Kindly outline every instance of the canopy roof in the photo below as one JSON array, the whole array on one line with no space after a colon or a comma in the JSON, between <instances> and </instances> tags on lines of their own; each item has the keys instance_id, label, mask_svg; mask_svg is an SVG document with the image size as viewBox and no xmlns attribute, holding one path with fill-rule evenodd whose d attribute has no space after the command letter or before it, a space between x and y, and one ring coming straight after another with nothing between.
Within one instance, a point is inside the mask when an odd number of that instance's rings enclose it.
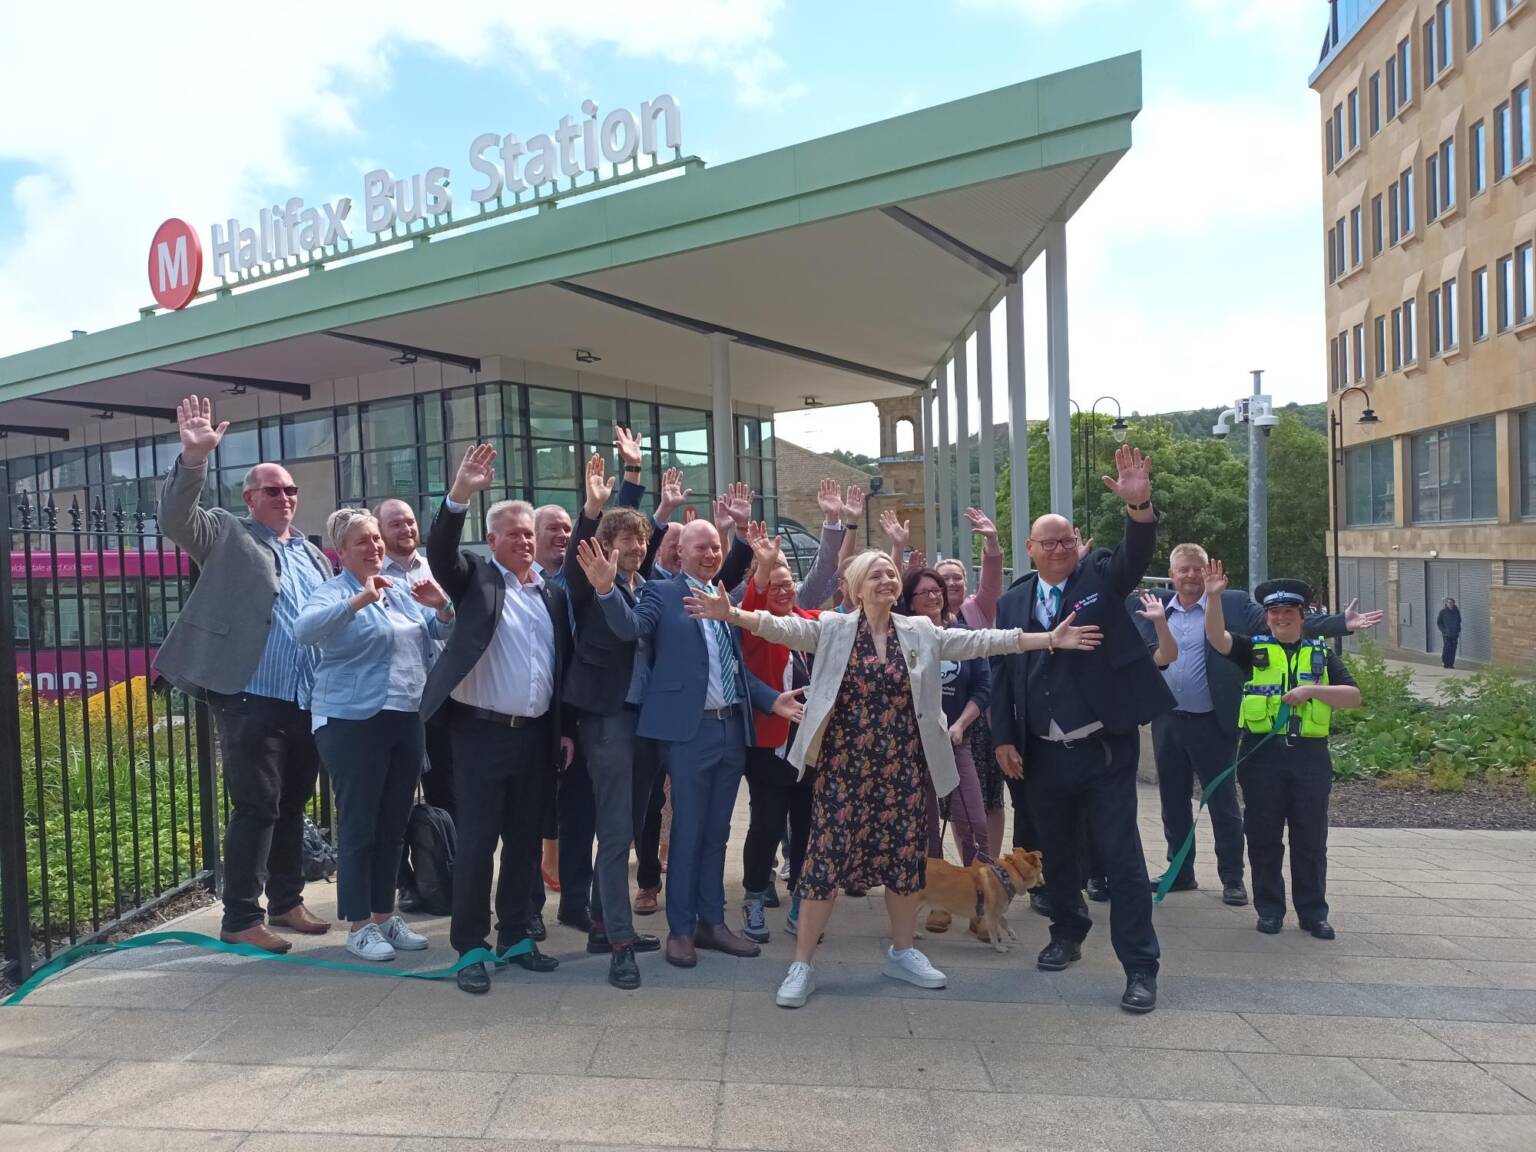
<instances>
[{"instance_id":1,"label":"canopy roof","mask_svg":"<svg viewBox=\"0 0 1536 1152\"><path fill-rule=\"evenodd\" d=\"M733 336L732 391L739 402L779 410L799 408L808 394L828 405L874 399L922 387L1008 280L1040 251L1050 222L1068 220L1128 148L1141 96L1140 56L1132 53L719 166L691 166L680 174L551 208L196 303L180 312L149 313L132 323L0 360L0 424L79 427L94 419L87 411L38 401L42 398L166 407L195 386L166 368L315 384L394 371L392 349L335 338L340 333L445 351L462 357L519 361L577 373L576 349L600 355L600 376L707 398L711 390L709 332ZM481 378L494 379L496 364L483 364Z\"/></svg>"}]
</instances>

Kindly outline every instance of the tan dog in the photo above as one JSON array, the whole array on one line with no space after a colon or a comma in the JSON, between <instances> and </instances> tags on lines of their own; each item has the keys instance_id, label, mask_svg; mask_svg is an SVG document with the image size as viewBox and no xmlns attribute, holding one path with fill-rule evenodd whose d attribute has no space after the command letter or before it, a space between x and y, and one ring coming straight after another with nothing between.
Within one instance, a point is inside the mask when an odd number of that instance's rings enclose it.
<instances>
[{"instance_id":1,"label":"tan dog","mask_svg":"<svg viewBox=\"0 0 1536 1152\"><path fill-rule=\"evenodd\" d=\"M1041 882L1041 853L1016 848L992 865L978 861L965 868L931 857L926 861L925 882L918 911L919 924L927 908L940 909L971 923L971 929L980 938L989 940L997 952L1008 952L1008 941L1018 939L1008 926L1006 914L1013 897L1021 895ZM1008 880L1007 888L998 874L999 869Z\"/></svg>"}]
</instances>

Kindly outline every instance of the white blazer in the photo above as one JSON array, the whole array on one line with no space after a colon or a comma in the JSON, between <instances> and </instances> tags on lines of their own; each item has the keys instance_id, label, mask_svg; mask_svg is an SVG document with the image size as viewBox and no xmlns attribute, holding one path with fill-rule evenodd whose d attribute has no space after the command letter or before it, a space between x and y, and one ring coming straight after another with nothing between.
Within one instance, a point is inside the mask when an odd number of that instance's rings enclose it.
<instances>
[{"instance_id":1,"label":"white blazer","mask_svg":"<svg viewBox=\"0 0 1536 1152\"><path fill-rule=\"evenodd\" d=\"M942 702L941 661L971 659L1020 651L1022 630L977 630L937 627L925 617L891 616L907 666L917 722L929 772L938 796L946 796L960 784ZM815 620L757 612L753 631L762 638L800 651L817 653L806 695L804 716L788 758L804 776L805 767L817 763L821 742L851 657L862 613L824 612Z\"/></svg>"}]
</instances>

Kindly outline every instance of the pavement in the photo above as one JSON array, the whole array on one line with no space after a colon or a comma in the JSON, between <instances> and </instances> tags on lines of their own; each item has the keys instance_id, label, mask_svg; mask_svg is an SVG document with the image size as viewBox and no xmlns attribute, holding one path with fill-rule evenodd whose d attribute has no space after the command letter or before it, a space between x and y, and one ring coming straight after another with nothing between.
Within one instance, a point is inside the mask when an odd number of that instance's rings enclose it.
<instances>
[{"instance_id":1,"label":"pavement","mask_svg":"<svg viewBox=\"0 0 1536 1152\"><path fill-rule=\"evenodd\" d=\"M1475 669L1463 667L1448 670L1438 663L1424 663L1389 659L1384 661L1388 669L1395 672L1406 671L1410 673L1409 690L1424 701L1435 702L1440 700L1442 686L1449 681L1466 679L1473 675Z\"/></svg>"},{"instance_id":2,"label":"pavement","mask_svg":"<svg viewBox=\"0 0 1536 1152\"><path fill-rule=\"evenodd\" d=\"M1057 975L1033 968L1047 924L1017 904L1011 920L1021 939L1006 956L952 931L920 944L949 976L949 988L929 993L879 975L884 919L879 896L840 904L817 962L821 988L804 1010L779 1010L772 999L790 953L781 911L769 913L774 937L763 958L737 961L706 952L690 973L642 956L643 989L625 994L605 985L606 960L585 955L576 932L553 926L546 949L563 960L555 974L497 973L490 996L470 997L445 984L325 972L174 947L106 955L72 969L0 1016L0 1147L9 1152L112 1149L368 1152L567 1152L647 1148L826 1150L1224 1150L1520 1150L1536 1149L1536 833L1338 829L1331 834L1334 943L1316 942L1293 925L1274 938L1253 931L1253 911L1222 906L1205 829L1198 846L1199 891L1171 896L1155 913L1164 954L1158 1011L1138 1018L1117 1009L1122 982L1099 905L1082 962ZM398 962L426 968L449 963L445 921L427 920L432 950ZM297 953L344 960L341 933L295 940ZM1156 793L1141 790L1143 842L1160 857ZM217 910L203 909L177 926L216 934ZM313 885L311 907L332 914L332 887Z\"/></svg>"}]
</instances>

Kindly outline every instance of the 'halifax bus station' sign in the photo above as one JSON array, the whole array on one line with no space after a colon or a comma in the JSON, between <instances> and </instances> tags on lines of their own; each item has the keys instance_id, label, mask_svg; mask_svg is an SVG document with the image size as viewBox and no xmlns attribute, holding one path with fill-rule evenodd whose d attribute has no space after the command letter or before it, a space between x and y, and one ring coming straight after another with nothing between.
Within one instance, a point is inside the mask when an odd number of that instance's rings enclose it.
<instances>
[{"instance_id":1,"label":"'halifax bus station' sign","mask_svg":"<svg viewBox=\"0 0 1536 1152\"><path fill-rule=\"evenodd\" d=\"M619 165L646 156L655 164L660 145L681 156L681 114L676 100L664 93L642 104L638 115L618 108L599 121L594 101L582 101L583 120L563 115L555 131L524 138L490 132L476 136L468 148L468 163L480 179L469 198L483 210L501 205L503 193L511 193L516 203L528 191L589 175L599 182L601 164ZM283 204L261 209L254 229L235 218L209 226L213 274L226 282L293 270L351 246L352 198L344 197L312 207L295 195ZM454 204L448 167L438 166L399 180L384 168L374 169L362 177L363 230L385 244L397 238L394 230L422 220L448 220ZM156 304L170 310L183 308L200 292L203 251L196 229L174 217L160 225L151 242L147 272Z\"/></svg>"}]
</instances>

